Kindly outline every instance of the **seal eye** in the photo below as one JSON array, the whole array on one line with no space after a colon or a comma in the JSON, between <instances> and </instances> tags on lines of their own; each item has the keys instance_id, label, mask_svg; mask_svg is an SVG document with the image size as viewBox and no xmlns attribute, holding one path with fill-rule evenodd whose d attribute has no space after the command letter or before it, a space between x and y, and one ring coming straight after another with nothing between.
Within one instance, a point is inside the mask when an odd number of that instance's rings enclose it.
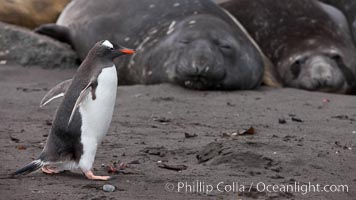
<instances>
[{"instance_id":1,"label":"seal eye","mask_svg":"<svg viewBox=\"0 0 356 200\"><path fill-rule=\"evenodd\" d=\"M221 44L219 45L221 49L226 50L230 50L228 51L232 50L232 47L229 45L225 44Z\"/></svg>"},{"instance_id":2,"label":"seal eye","mask_svg":"<svg viewBox=\"0 0 356 200\"><path fill-rule=\"evenodd\" d=\"M183 40L179 40L179 43L184 44L189 44L190 43L189 40L185 39L181 39Z\"/></svg>"},{"instance_id":3,"label":"seal eye","mask_svg":"<svg viewBox=\"0 0 356 200\"><path fill-rule=\"evenodd\" d=\"M342 60L342 57L340 55L336 54L332 55L331 54L331 58L336 61L338 62Z\"/></svg>"},{"instance_id":4,"label":"seal eye","mask_svg":"<svg viewBox=\"0 0 356 200\"><path fill-rule=\"evenodd\" d=\"M223 54L227 55L231 55L233 51L232 45L231 47L229 44L219 44L218 47Z\"/></svg>"},{"instance_id":5,"label":"seal eye","mask_svg":"<svg viewBox=\"0 0 356 200\"><path fill-rule=\"evenodd\" d=\"M294 78L297 78L299 75L301 71L301 65L305 62L302 60L296 60L291 67L291 71Z\"/></svg>"}]
</instances>

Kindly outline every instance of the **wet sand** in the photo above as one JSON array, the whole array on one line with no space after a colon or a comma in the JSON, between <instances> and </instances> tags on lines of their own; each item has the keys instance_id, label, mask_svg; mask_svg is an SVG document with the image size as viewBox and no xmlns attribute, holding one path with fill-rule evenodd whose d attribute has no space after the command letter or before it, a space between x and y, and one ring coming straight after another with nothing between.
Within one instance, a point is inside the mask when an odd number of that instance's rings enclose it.
<instances>
[{"instance_id":1,"label":"wet sand","mask_svg":"<svg viewBox=\"0 0 356 200\"><path fill-rule=\"evenodd\" d=\"M311 92L293 89L274 89L263 87L256 91L217 92L193 91L170 85L140 86L122 86L118 88L118 98L112 123L108 134L99 148L94 166L96 174L108 175L107 165L120 162L129 163L126 169L120 170L113 180L102 182L87 180L80 172L66 173L50 176L39 172L15 178L8 178L7 175L35 158L41 151L51 126L51 121L59 101L53 102L45 108L39 108L39 103L46 91L60 81L68 79L74 74L75 70L47 70L36 68L23 68L15 66L0 65L0 142L1 170L0 187L1 199L190 199L337 199L350 200L356 198L356 158L355 154L356 122L356 96L351 96ZM320 184L322 188L326 185L348 185L350 192L309 192L303 196L304 191L294 192L262 192L263 185L302 185L310 183L315 185ZM116 187L116 191L109 193L102 191L103 184L111 184ZM228 185L226 190L237 184L240 191L220 192ZM243 134L242 130L254 127L254 132ZM168 167L183 169L177 171L165 168ZM207 192L211 185L214 191Z\"/></svg>"}]
</instances>

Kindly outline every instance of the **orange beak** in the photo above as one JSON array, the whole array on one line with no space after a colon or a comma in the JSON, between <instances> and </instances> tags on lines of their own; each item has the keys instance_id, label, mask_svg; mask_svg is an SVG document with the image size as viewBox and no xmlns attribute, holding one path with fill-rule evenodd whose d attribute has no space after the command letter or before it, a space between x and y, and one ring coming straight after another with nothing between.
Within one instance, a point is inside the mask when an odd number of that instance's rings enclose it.
<instances>
[{"instance_id":1,"label":"orange beak","mask_svg":"<svg viewBox=\"0 0 356 200\"><path fill-rule=\"evenodd\" d=\"M119 51L126 54L133 54L137 51L130 49L120 49Z\"/></svg>"}]
</instances>

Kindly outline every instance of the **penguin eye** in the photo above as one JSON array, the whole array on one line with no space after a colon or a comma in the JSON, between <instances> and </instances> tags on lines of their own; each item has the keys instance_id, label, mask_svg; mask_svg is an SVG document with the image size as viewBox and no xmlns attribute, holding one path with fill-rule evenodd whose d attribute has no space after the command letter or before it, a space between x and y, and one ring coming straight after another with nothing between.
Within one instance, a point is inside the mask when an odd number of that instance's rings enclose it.
<instances>
[{"instance_id":1,"label":"penguin eye","mask_svg":"<svg viewBox=\"0 0 356 200\"><path fill-rule=\"evenodd\" d=\"M109 50L113 51L115 49L113 47L109 47Z\"/></svg>"}]
</instances>

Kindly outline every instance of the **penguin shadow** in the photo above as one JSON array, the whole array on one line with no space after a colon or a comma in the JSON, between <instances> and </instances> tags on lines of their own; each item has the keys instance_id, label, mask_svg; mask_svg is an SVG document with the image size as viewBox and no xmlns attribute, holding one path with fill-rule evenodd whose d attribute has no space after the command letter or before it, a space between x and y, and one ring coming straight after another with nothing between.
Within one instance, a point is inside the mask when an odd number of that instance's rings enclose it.
<instances>
[{"instance_id":1,"label":"penguin shadow","mask_svg":"<svg viewBox=\"0 0 356 200\"><path fill-rule=\"evenodd\" d=\"M77 172L67 171L63 171L65 172L62 172L54 174L46 174L42 173L42 176L51 177L53 176L55 178L70 178L71 180L75 179L78 180L91 181L100 182L104 182L101 180L90 180L86 178L84 174ZM114 180L118 177L116 176L110 175L111 178L108 180L106 181Z\"/></svg>"},{"instance_id":2,"label":"penguin shadow","mask_svg":"<svg viewBox=\"0 0 356 200\"><path fill-rule=\"evenodd\" d=\"M6 175L2 175L1 174L0 179L23 179L28 178L41 177L45 178L49 177L58 179L59 178L65 179L67 178L73 180L73 179L77 180L101 182L105 182L106 181L99 180L90 180L86 178L84 174L77 172L67 171L62 172L53 174L47 174L40 172L37 173L32 175L33 176L15 176L11 174ZM118 176L119 175L112 175L111 173L110 177L112 177L108 180L107 181L116 180Z\"/></svg>"},{"instance_id":3,"label":"penguin shadow","mask_svg":"<svg viewBox=\"0 0 356 200\"><path fill-rule=\"evenodd\" d=\"M13 176L15 175L9 174L0 174L0 180L3 179L15 179L18 177Z\"/></svg>"}]
</instances>

